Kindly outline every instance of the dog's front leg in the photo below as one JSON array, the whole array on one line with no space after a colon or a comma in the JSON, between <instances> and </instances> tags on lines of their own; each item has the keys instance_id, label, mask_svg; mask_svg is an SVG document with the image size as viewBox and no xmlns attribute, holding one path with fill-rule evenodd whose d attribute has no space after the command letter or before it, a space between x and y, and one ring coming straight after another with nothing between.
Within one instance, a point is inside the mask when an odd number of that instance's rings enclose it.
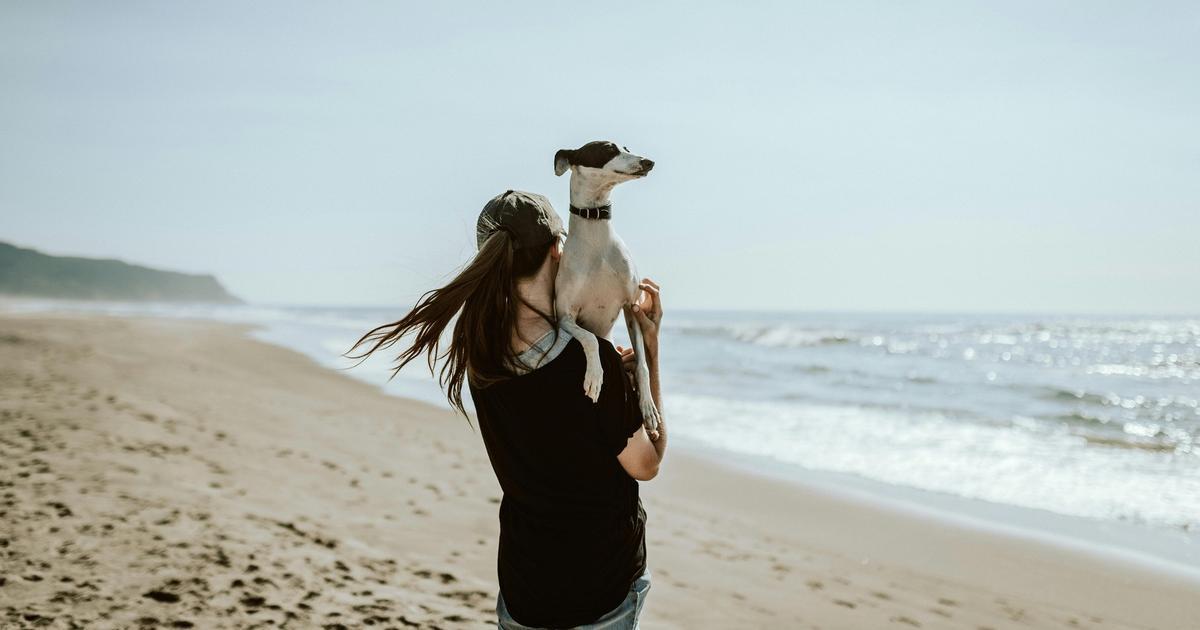
<instances>
[{"instance_id":1,"label":"dog's front leg","mask_svg":"<svg viewBox=\"0 0 1200 630\"><path fill-rule=\"evenodd\" d=\"M654 402L651 389L649 371L643 336L639 322L631 309L631 305L625 305L624 310L624 318L632 347L636 358L635 375L639 397L639 405L643 418L643 423L648 430L652 431L657 429L659 421L659 412Z\"/></svg>"},{"instance_id":2,"label":"dog's front leg","mask_svg":"<svg viewBox=\"0 0 1200 630\"><path fill-rule=\"evenodd\" d=\"M574 315L563 315L559 322L560 326L578 340L584 349L586 360L586 366L583 386L585 393L593 402L597 402L603 383L603 370L599 354L599 346L597 338L594 334L580 326L575 320Z\"/></svg>"}]
</instances>

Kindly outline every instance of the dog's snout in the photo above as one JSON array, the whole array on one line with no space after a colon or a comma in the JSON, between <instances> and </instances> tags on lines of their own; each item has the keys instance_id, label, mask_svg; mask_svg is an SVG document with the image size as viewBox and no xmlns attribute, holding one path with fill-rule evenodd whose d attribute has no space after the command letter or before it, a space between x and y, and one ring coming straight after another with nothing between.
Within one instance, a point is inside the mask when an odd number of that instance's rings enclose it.
<instances>
[{"instance_id":1,"label":"dog's snout","mask_svg":"<svg viewBox=\"0 0 1200 630\"><path fill-rule=\"evenodd\" d=\"M644 158L640 160L640 166L643 171L647 172L651 170L655 163L651 160Z\"/></svg>"}]
</instances>

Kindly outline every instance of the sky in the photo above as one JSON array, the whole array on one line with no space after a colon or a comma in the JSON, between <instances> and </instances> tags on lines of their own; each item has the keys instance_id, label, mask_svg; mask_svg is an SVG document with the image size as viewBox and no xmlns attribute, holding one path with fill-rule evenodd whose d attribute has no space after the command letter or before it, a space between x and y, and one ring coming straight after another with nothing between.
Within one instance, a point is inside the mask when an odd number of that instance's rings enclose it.
<instances>
[{"instance_id":1,"label":"sky","mask_svg":"<svg viewBox=\"0 0 1200 630\"><path fill-rule=\"evenodd\" d=\"M233 294L263 304L404 305L447 280L474 254L474 222L485 201L509 188L541 192L567 217L568 178L553 175L553 152L605 138L657 162L650 177L619 186L612 195L615 227L634 255L639 272L661 283L665 308L830 311L1200 313L1200 5L1184 2L740 2L557 3L36 2L0 4L0 240L60 255L112 257L160 268L216 275Z\"/></svg>"}]
</instances>

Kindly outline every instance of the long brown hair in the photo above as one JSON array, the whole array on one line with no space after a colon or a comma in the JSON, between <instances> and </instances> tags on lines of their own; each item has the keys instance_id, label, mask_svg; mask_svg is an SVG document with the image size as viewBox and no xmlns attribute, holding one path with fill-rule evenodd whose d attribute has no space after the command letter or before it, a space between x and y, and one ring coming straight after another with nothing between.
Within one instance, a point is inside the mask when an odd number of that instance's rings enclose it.
<instances>
[{"instance_id":1,"label":"long brown hair","mask_svg":"<svg viewBox=\"0 0 1200 630\"><path fill-rule=\"evenodd\" d=\"M494 226L495 231L488 237L472 260L445 286L424 293L411 311L397 321L379 326L366 333L343 355L361 362L377 350L389 348L410 332L415 332L413 343L398 356L389 381L407 364L421 354L426 354L431 376L438 358L446 360L438 376L450 404L470 421L463 404L461 391L464 379L476 387L483 388L513 376L517 355L512 346L512 333L516 322L518 301L525 304L545 319L557 331L555 314L543 312L516 293L516 281L535 275L555 241L551 240L546 247L517 247L510 233L502 227ZM458 315L448 347L439 355L442 334L456 314ZM365 343L371 347L356 355L350 354Z\"/></svg>"}]
</instances>

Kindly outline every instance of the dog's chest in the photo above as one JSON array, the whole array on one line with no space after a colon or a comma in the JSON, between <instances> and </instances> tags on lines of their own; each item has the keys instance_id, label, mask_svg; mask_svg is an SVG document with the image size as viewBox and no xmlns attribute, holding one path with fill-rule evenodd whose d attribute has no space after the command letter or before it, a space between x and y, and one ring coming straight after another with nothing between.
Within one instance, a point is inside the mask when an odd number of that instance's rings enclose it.
<instances>
[{"instance_id":1,"label":"dog's chest","mask_svg":"<svg viewBox=\"0 0 1200 630\"><path fill-rule=\"evenodd\" d=\"M602 251L572 250L568 247L563 259L558 290L567 307L576 314L576 321L586 329L596 334L607 337L624 305L629 302L636 289L635 268L620 240L613 240Z\"/></svg>"}]
</instances>

